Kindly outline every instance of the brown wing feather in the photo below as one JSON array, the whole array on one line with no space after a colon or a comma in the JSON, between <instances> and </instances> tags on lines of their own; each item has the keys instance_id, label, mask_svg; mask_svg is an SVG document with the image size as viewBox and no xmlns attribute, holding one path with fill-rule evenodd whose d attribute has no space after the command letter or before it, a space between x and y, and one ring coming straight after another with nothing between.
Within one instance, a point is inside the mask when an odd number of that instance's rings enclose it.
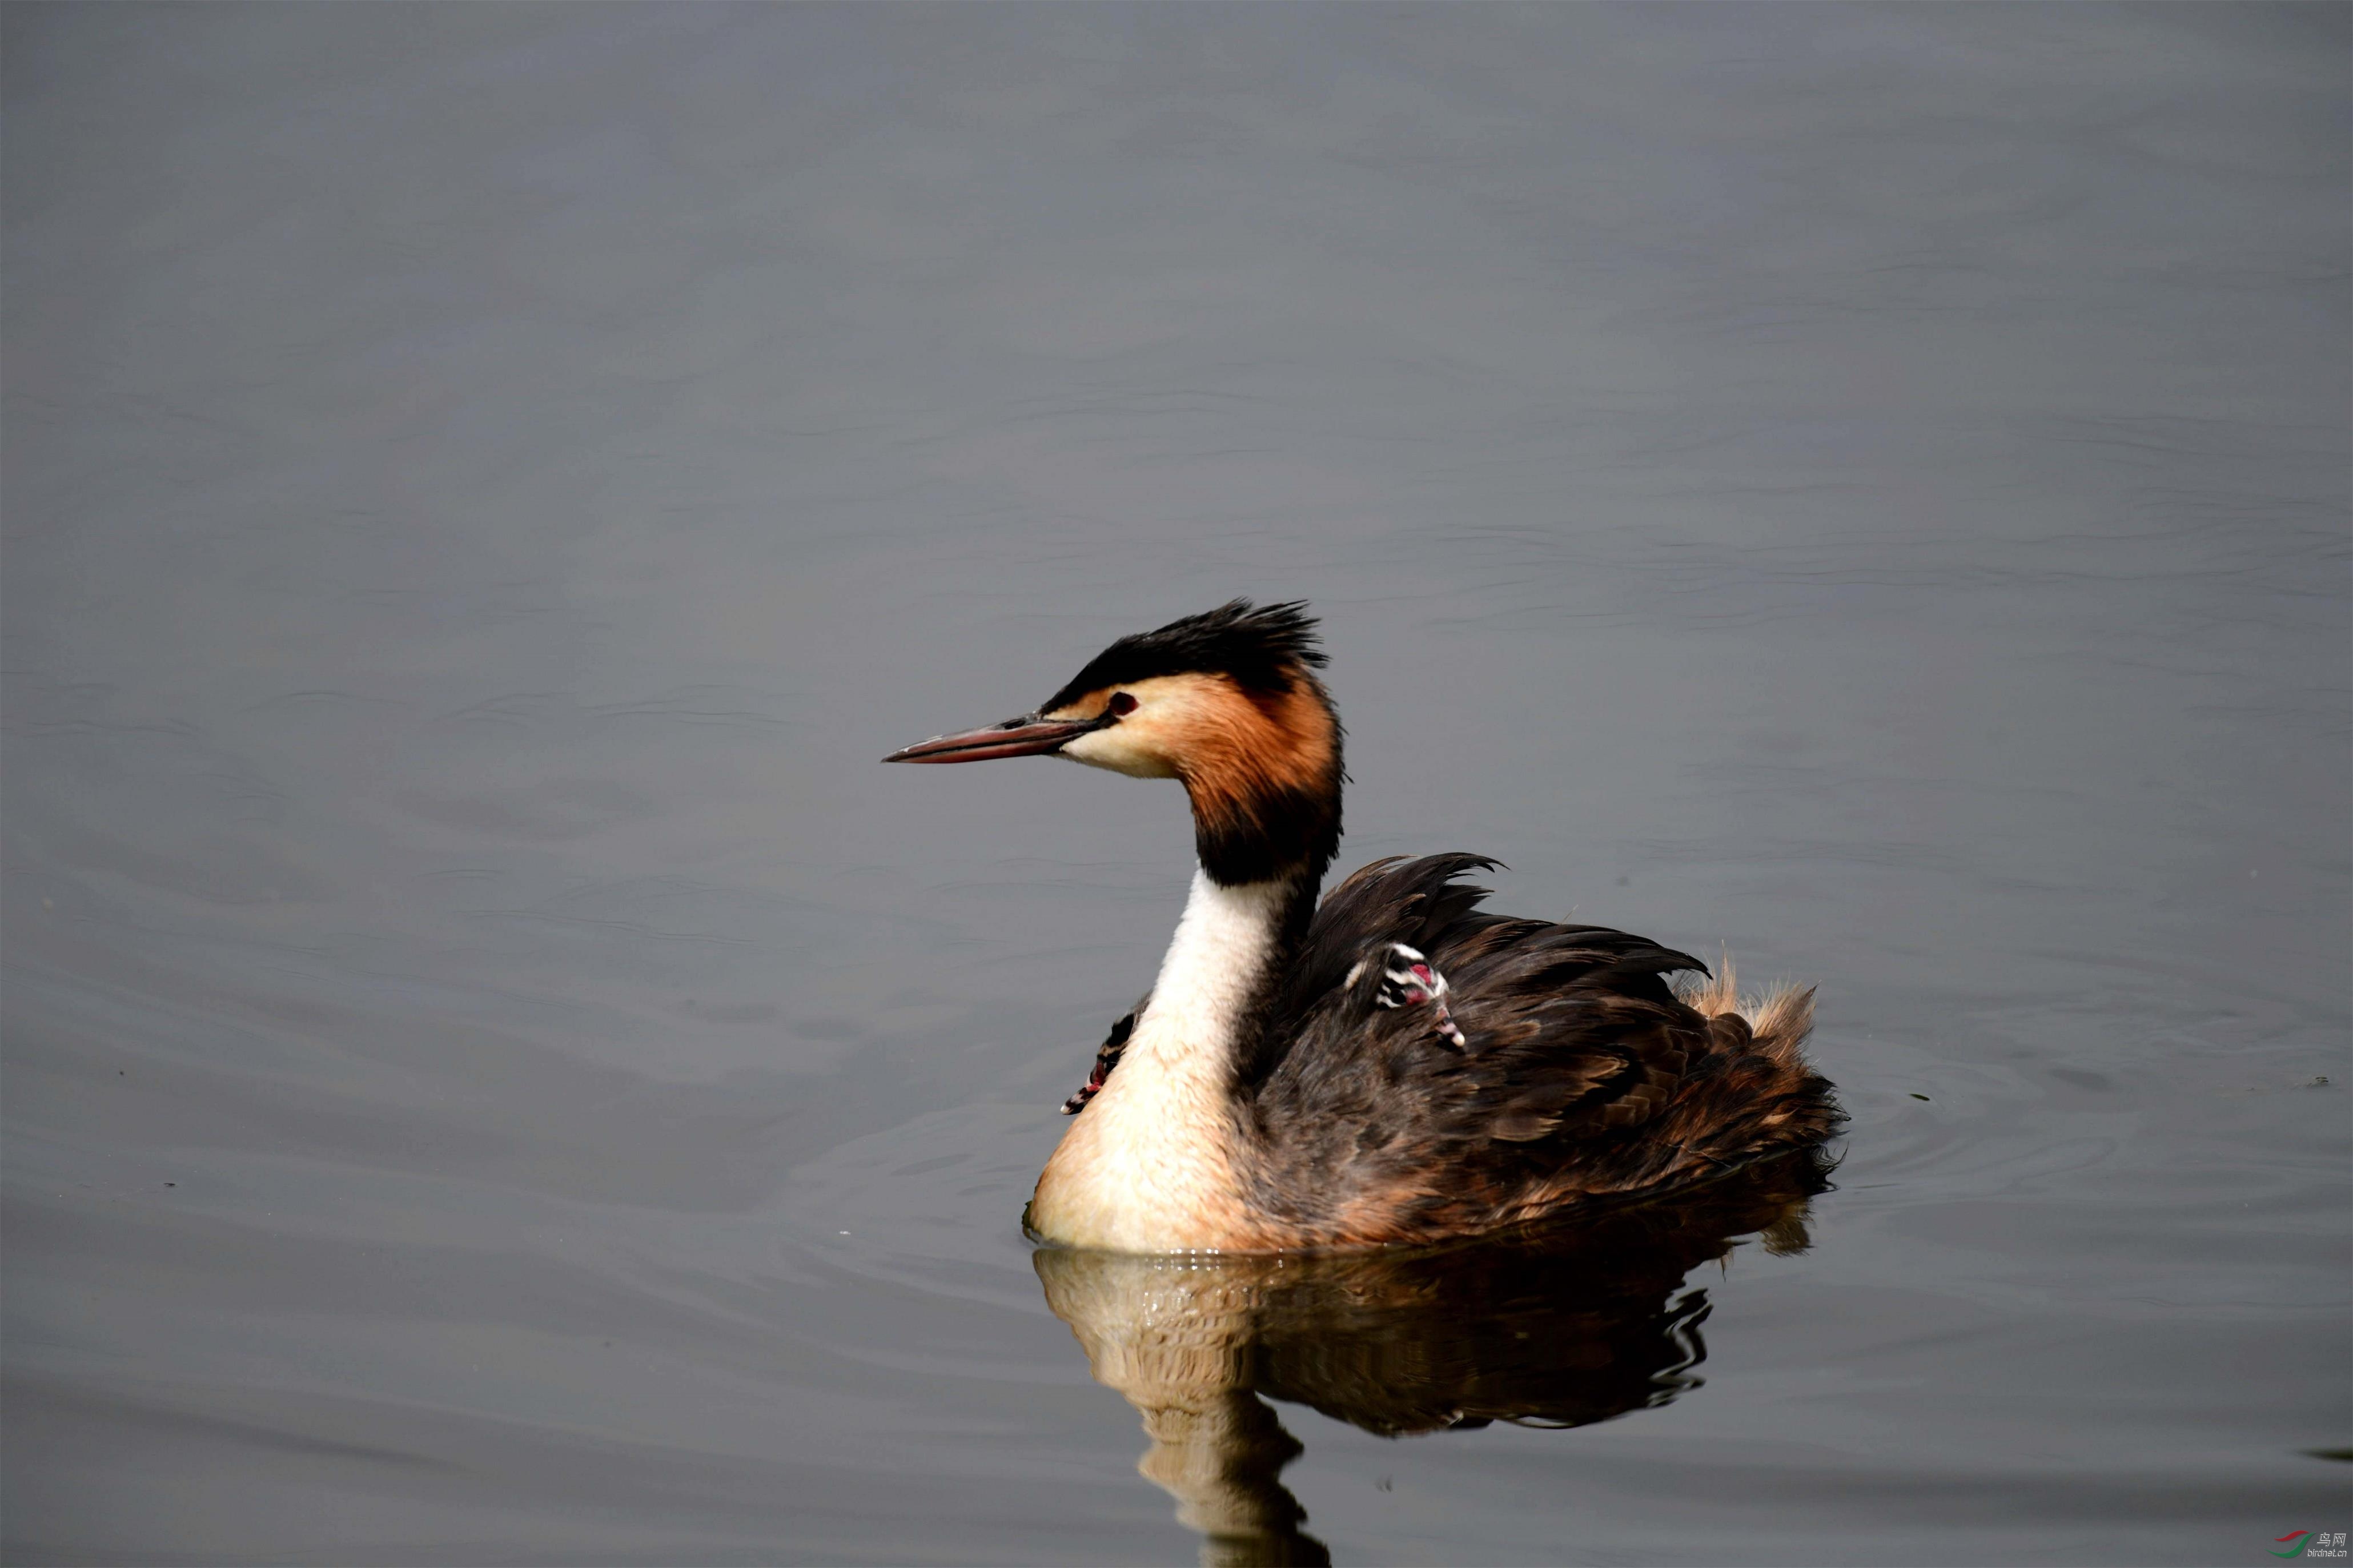
<instances>
[{"instance_id":1,"label":"brown wing feather","mask_svg":"<svg viewBox=\"0 0 2353 1568\"><path fill-rule=\"evenodd\" d=\"M1082 1111L1103 1089L1125 1050L1138 1018L1152 999L1148 990L1133 1009L1114 1022L1098 1051L1088 1079L1078 1090L1066 1099L1060 1109L1064 1116L1075 1115Z\"/></svg>"},{"instance_id":2,"label":"brown wing feather","mask_svg":"<svg viewBox=\"0 0 2353 1568\"><path fill-rule=\"evenodd\" d=\"M1306 1237L1335 1243L1455 1235L1543 1215L1592 1196L1651 1190L1704 1177L1762 1152L1820 1141L1839 1121L1827 1084L1806 1068L1786 1026L1765 1049L1737 1014L1705 1016L1675 997L1663 976L1705 967L1691 956L1609 928L1504 919L1478 910L1486 892L1458 879L1494 863L1468 854L1374 862L1336 886L1317 910L1269 1030L1249 1109L1257 1124L1253 1199ZM1376 1009L1366 986L1346 982L1359 960L1394 942L1419 948L1445 976L1461 1047L1437 1032L1429 1008Z\"/></svg>"}]
</instances>

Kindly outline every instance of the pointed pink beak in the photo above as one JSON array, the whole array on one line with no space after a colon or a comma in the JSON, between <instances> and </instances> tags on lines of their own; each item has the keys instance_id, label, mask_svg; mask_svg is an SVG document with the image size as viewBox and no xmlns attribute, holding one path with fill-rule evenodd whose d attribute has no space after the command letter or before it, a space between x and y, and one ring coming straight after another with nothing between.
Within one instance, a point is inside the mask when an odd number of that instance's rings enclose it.
<instances>
[{"instance_id":1,"label":"pointed pink beak","mask_svg":"<svg viewBox=\"0 0 2353 1568\"><path fill-rule=\"evenodd\" d=\"M1054 752L1072 739L1101 727L1101 721L1047 720L1034 713L981 728L939 737L900 750L881 759L883 763L953 763Z\"/></svg>"}]
</instances>

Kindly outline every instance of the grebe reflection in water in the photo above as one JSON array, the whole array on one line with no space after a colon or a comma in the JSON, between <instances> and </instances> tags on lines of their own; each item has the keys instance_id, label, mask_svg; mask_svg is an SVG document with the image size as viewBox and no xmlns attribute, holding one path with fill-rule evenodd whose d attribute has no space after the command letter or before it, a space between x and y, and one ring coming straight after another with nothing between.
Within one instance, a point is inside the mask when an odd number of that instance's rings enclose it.
<instances>
[{"instance_id":1,"label":"grebe reflection in water","mask_svg":"<svg viewBox=\"0 0 2353 1568\"><path fill-rule=\"evenodd\" d=\"M1808 1149L1751 1165L1699 1188L1597 1216L1572 1231L1514 1235L1424 1249L1292 1256L1145 1256L1046 1247L1033 1258L1050 1307L1075 1333L1096 1380L1121 1393L1139 1413L1149 1442L1138 1470L1176 1499L1178 1520L1202 1533L1205 1564L1323 1563L1330 1559L1279 1473L1302 1449L1265 1400L1293 1402L1388 1437L1510 1423L1577 1427L1668 1402L1698 1385L1707 1295L1683 1286L1693 1268L1725 1257L1751 1235L1775 1254L1804 1250L1808 1201L1826 1186L1827 1160Z\"/></svg>"}]
</instances>

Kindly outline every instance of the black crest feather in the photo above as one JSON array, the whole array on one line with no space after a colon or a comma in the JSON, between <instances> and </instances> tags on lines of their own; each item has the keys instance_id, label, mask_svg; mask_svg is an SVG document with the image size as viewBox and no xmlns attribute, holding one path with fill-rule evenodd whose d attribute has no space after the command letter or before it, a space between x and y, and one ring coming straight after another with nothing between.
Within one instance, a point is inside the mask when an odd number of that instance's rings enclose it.
<instances>
[{"instance_id":1,"label":"black crest feather","mask_svg":"<svg viewBox=\"0 0 2353 1568\"><path fill-rule=\"evenodd\" d=\"M1050 712L1098 689L1156 677L1190 673L1224 674L1246 689L1285 693L1292 689L1293 672L1304 667L1322 667L1329 661L1318 644L1317 624L1300 601L1258 607L1240 597L1214 610L1177 620L1155 630L1123 637L1105 649L1040 708Z\"/></svg>"}]
</instances>

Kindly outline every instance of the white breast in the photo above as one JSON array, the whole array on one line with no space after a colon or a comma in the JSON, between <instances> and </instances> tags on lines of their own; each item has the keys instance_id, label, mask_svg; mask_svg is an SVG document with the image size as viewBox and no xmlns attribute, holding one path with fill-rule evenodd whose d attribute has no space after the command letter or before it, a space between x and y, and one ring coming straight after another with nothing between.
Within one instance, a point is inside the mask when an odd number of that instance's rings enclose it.
<instances>
[{"instance_id":1,"label":"white breast","mask_svg":"<svg viewBox=\"0 0 2353 1568\"><path fill-rule=\"evenodd\" d=\"M1250 1246L1251 1220L1235 1173L1234 1070L1250 1006L1276 955L1280 924L1292 889L1281 881L1226 888L1198 871L1149 1003L1106 1086L1072 1124L1040 1179L1030 1214L1030 1226L1045 1238L1071 1245L1145 1252Z\"/></svg>"}]
</instances>

